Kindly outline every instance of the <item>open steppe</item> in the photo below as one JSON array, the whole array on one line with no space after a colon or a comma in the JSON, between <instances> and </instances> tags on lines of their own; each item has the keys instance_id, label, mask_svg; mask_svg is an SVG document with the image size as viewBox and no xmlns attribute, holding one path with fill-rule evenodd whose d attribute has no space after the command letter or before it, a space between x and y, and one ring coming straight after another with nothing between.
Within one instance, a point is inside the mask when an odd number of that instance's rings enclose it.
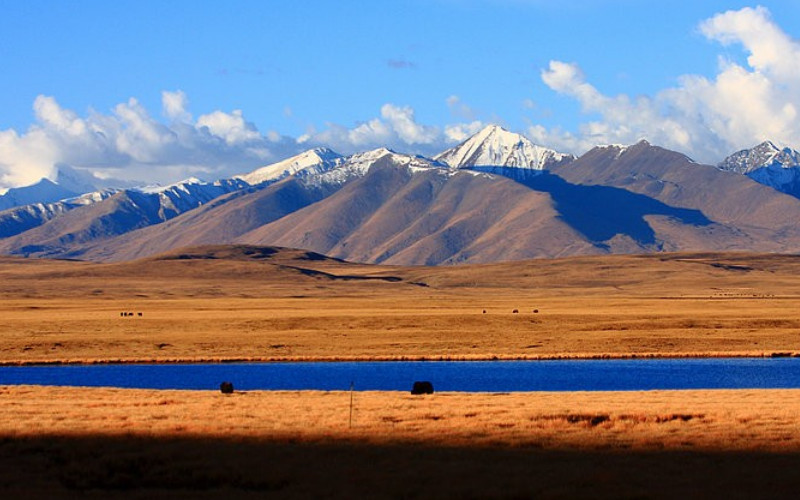
<instances>
[{"instance_id":1,"label":"open steppe","mask_svg":"<svg viewBox=\"0 0 800 500\"><path fill-rule=\"evenodd\" d=\"M214 392L0 386L0 495L4 497L264 497L555 497L794 497L800 486L800 390L479 394L442 393L421 397L391 392L355 392L352 428L349 424L350 393L254 391L227 396ZM3 364L271 359L524 359L574 357L800 355L800 256L737 254L674 254L586 257L461 267L378 267L352 264L301 251L250 247L204 247L133 262L109 264L0 258L0 360Z\"/></svg>"},{"instance_id":2,"label":"open steppe","mask_svg":"<svg viewBox=\"0 0 800 500\"><path fill-rule=\"evenodd\" d=\"M800 256L725 254L674 254L588 257L455 267L388 267L351 264L300 251L235 247L205 247L127 263L109 264L0 258L0 363L231 360L372 359L458 359L733 355L800 354Z\"/></svg>"}]
</instances>

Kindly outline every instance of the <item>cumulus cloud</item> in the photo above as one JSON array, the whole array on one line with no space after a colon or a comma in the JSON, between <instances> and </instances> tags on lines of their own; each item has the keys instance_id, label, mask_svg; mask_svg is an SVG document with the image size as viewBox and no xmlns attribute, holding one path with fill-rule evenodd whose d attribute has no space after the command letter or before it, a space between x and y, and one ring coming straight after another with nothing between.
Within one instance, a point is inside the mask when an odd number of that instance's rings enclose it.
<instances>
[{"instance_id":1,"label":"cumulus cloud","mask_svg":"<svg viewBox=\"0 0 800 500\"><path fill-rule=\"evenodd\" d=\"M415 120L414 111L411 107L400 107L390 104L385 104L381 109L381 114L384 119L397 134L402 141L408 144L430 144L434 142L439 134L438 128L434 127L422 125Z\"/></svg>"},{"instance_id":2,"label":"cumulus cloud","mask_svg":"<svg viewBox=\"0 0 800 500\"><path fill-rule=\"evenodd\" d=\"M239 145L260 140L261 135L253 124L246 122L243 117L241 110L235 110L231 113L226 113L222 111L215 111L209 114L200 116L197 121L197 126L202 130L206 131L213 136L221 138L229 145Z\"/></svg>"},{"instance_id":3,"label":"cumulus cloud","mask_svg":"<svg viewBox=\"0 0 800 500\"><path fill-rule=\"evenodd\" d=\"M469 123L455 124L446 126L444 132L446 140L450 142L462 142L479 131L487 125L479 120L476 120Z\"/></svg>"},{"instance_id":4,"label":"cumulus cloud","mask_svg":"<svg viewBox=\"0 0 800 500\"><path fill-rule=\"evenodd\" d=\"M174 92L168 91L162 91L162 106L164 115L173 121L185 122L188 123L192 121L192 115L188 111L188 99L186 95L183 91L178 90Z\"/></svg>"},{"instance_id":5,"label":"cumulus cloud","mask_svg":"<svg viewBox=\"0 0 800 500\"><path fill-rule=\"evenodd\" d=\"M634 98L626 95L610 96L603 93L589 82L577 64L554 60L541 74L543 82L554 91L573 98L579 102L584 112L599 115L598 120L583 123L576 132L533 126L527 132L534 140L579 153L599 143L631 143L643 138L660 145L685 152L701 161L716 162L735 150L751 146L766 139L786 144L800 145L800 122L797 118L800 103L800 44L780 29L764 7L726 11L700 23L700 32L710 40L725 45L740 45L748 55L746 66L721 58L717 75L711 79L697 75L683 75L676 87L665 89L654 95Z\"/></svg>"},{"instance_id":6,"label":"cumulus cloud","mask_svg":"<svg viewBox=\"0 0 800 500\"><path fill-rule=\"evenodd\" d=\"M44 177L55 179L57 164L67 164L92 173L99 178L114 178L162 182L171 182L193 175L213 179L239 173L299 152L301 148L295 140L272 132L262 135L237 109L231 112L217 111L199 116L195 122L187 109L188 99L182 91L162 93L162 112L170 121L168 125L157 120L134 98L115 106L110 114L91 112L85 117L62 107L52 96L38 96L33 103L36 121L27 131L21 134L14 130L0 131L0 188L28 185Z\"/></svg>"},{"instance_id":7,"label":"cumulus cloud","mask_svg":"<svg viewBox=\"0 0 800 500\"><path fill-rule=\"evenodd\" d=\"M307 145L314 144L327 145L344 154L373 148L386 147L405 152L433 155L451 146L461 140L457 131L475 128L477 123L448 125L443 128L419 123L416 118L414 109L408 106L403 106L387 103L381 107L380 116L361 123L351 128L336 124L327 124L326 130L318 131L312 130L297 140Z\"/></svg>"}]
</instances>

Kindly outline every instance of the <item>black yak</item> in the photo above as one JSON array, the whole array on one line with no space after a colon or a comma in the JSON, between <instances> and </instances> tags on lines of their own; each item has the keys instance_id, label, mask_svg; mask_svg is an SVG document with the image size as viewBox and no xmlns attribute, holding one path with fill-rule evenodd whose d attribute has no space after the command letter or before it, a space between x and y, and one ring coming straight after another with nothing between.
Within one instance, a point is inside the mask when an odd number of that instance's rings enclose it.
<instances>
[{"instance_id":1,"label":"black yak","mask_svg":"<svg viewBox=\"0 0 800 500\"><path fill-rule=\"evenodd\" d=\"M428 381L415 381L411 390L411 394L415 395L430 394L434 394L434 389L432 383Z\"/></svg>"}]
</instances>

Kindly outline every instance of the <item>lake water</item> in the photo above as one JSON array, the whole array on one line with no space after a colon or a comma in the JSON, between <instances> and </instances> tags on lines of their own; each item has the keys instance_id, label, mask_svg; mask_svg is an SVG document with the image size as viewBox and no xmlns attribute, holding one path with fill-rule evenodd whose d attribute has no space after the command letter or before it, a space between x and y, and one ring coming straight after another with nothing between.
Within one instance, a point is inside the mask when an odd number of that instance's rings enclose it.
<instances>
[{"instance_id":1,"label":"lake water","mask_svg":"<svg viewBox=\"0 0 800 500\"><path fill-rule=\"evenodd\" d=\"M236 390L268 389L273 390L348 390L352 381L356 390L410 390L414 381L423 380L431 381L437 391L492 392L539 391L577 391L681 389L762 388L800 388L800 358L725 358L719 359L579 360L560 361L412 362L248 363L210 364L136 364L0 367L0 385L34 384L39 385L100 386L132 388L218 390L221 381L232 381Z\"/></svg>"}]
</instances>

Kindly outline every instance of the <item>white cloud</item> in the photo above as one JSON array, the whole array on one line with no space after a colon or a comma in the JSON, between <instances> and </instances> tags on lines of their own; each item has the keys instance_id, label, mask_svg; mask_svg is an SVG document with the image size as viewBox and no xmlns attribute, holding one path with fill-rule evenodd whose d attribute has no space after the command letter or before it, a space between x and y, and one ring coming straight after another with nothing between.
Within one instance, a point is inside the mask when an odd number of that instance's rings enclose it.
<instances>
[{"instance_id":1,"label":"white cloud","mask_svg":"<svg viewBox=\"0 0 800 500\"><path fill-rule=\"evenodd\" d=\"M54 150L54 146L47 136L38 130L22 136L18 135L13 129L0 132L0 184L3 188L27 185L35 182L44 177L52 176L57 155Z\"/></svg>"},{"instance_id":2,"label":"white cloud","mask_svg":"<svg viewBox=\"0 0 800 500\"><path fill-rule=\"evenodd\" d=\"M172 120L168 125L154 119L135 98L119 104L108 114L91 112L84 118L73 111L62 108L52 96L38 96L33 103L36 122L22 135L13 129L0 131L0 188L28 185L44 177L55 178L55 164L63 163L94 172L100 178L114 177L152 182L172 182L195 174L212 179L242 172L299 152L300 146L296 141L271 132L265 135L260 134L253 124L246 121L241 111L236 110L229 113L217 111L200 116L195 123L187 109L188 100L182 91L162 93L163 114Z\"/></svg>"},{"instance_id":3,"label":"white cloud","mask_svg":"<svg viewBox=\"0 0 800 500\"><path fill-rule=\"evenodd\" d=\"M487 125L484 123L478 120L469 123L450 125L446 126L444 132L446 139L450 142L460 143L476 133Z\"/></svg>"},{"instance_id":4,"label":"white cloud","mask_svg":"<svg viewBox=\"0 0 800 500\"><path fill-rule=\"evenodd\" d=\"M760 6L755 8L745 8L716 15L700 24L700 31L708 38L726 45L742 44L749 51L748 65L758 71L768 73L780 81L790 81L796 84L798 79L797 67L800 62L800 45L775 24L766 8Z\"/></svg>"},{"instance_id":5,"label":"white cloud","mask_svg":"<svg viewBox=\"0 0 800 500\"><path fill-rule=\"evenodd\" d=\"M680 76L678 86L666 89L650 97L607 96L589 83L577 64L553 60L541 76L545 84L558 93L572 97L580 103L583 111L599 115L599 120L583 123L575 133L535 126L529 128L528 133L534 140L579 153L599 143L632 143L644 137L654 143L684 152L701 161L716 162L735 150L751 146L766 139L771 139L780 143L800 145L800 121L797 116L800 102L800 45L780 29L771 18L767 9L759 7L721 13L701 23L700 32L710 40L726 45L739 44L747 53L747 67L721 58L718 74L712 79L697 75Z\"/></svg>"},{"instance_id":6,"label":"white cloud","mask_svg":"<svg viewBox=\"0 0 800 500\"><path fill-rule=\"evenodd\" d=\"M450 111L451 115L460 119L469 120L474 120L476 115L475 111L468 105L457 95L451 95L446 99L446 103Z\"/></svg>"},{"instance_id":7,"label":"white cloud","mask_svg":"<svg viewBox=\"0 0 800 500\"><path fill-rule=\"evenodd\" d=\"M381 109L381 115L391 128L403 142L411 145L418 144L430 144L436 141L440 133L436 127L421 125L415 121L414 110L410 107L399 107L392 104L384 104Z\"/></svg>"},{"instance_id":8,"label":"white cloud","mask_svg":"<svg viewBox=\"0 0 800 500\"><path fill-rule=\"evenodd\" d=\"M329 123L323 131L311 130L297 140L306 145L327 145L344 154L380 147L388 147L403 152L433 155L440 152L465 138L462 131L473 130L482 122L474 121L470 123L447 125L443 128L421 124L416 119L414 109L408 106L400 106L388 103L381 106L380 117L363 122L351 128L336 124Z\"/></svg>"},{"instance_id":9,"label":"white cloud","mask_svg":"<svg viewBox=\"0 0 800 500\"><path fill-rule=\"evenodd\" d=\"M205 128L213 135L224 139L227 144L232 145L242 144L260 140L261 136L254 125L245 121L241 110L235 110L231 113L226 113L222 111L215 111L209 114L200 116L197 120L197 126L201 128Z\"/></svg>"},{"instance_id":10,"label":"white cloud","mask_svg":"<svg viewBox=\"0 0 800 500\"><path fill-rule=\"evenodd\" d=\"M174 92L168 91L162 91L162 104L164 115L173 121L188 123L192 122L192 115L188 111L188 99L186 95L183 91L179 90Z\"/></svg>"}]
</instances>

